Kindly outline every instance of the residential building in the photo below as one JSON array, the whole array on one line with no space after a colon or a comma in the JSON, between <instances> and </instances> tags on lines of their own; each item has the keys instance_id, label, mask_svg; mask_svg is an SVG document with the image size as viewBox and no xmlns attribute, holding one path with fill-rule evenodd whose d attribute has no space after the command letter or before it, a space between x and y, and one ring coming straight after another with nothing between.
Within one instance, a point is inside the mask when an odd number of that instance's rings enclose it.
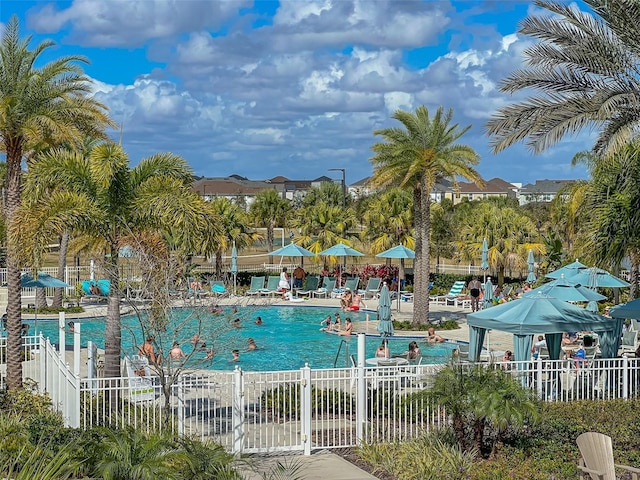
<instances>
[{"instance_id":1,"label":"residential building","mask_svg":"<svg viewBox=\"0 0 640 480\"><path fill-rule=\"evenodd\" d=\"M443 192L444 198L450 198L454 204L458 204L465 199L469 201L482 200L494 197L506 197L517 198L517 187L511 183L496 177L485 182L482 188L471 182L458 182L458 190L455 192L451 186L448 187L447 191Z\"/></svg>"},{"instance_id":2,"label":"residential building","mask_svg":"<svg viewBox=\"0 0 640 480\"><path fill-rule=\"evenodd\" d=\"M559 191L569 185L575 182L575 180L546 180L538 180L533 184L527 184L520 190L518 198L520 205L536 202L542 202L547 203L552 201L557 196Z\"/></svg>"}]
</instances>

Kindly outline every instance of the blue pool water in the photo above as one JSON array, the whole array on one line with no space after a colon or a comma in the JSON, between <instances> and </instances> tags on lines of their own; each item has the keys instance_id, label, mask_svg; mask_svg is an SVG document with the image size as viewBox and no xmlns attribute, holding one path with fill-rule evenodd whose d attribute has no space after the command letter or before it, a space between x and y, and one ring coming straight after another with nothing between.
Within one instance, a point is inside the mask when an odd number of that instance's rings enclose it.
<instances>
[{"instance_id":1,"label":"blue pool water","mask_svg":"<svg viewBox=\"0 0 640 480\"><path fill-rule=\"evenodd\" d=\"M208 368L220 370L231 370L237 365L248 371L285 370L302 368L307 362L311 368L333 368L338 350L344 340L336 367L348 366L346 351L355 356L357 352L357 339L355 335L348 337L335 335L320 331L320 322L327 316L340 312L343 321L348 315L359 330L363 330L366 322L366 312L341 312L337 308L323 307L305 307L239 306L236 314L228 307L219 315L204 310L181 309L175 311L165 334L155 336L163 346L162 350L168 352L172 341L178 341L187 355L194 351L189 339L197 333L199 324L201 339L216 352L213 360L203 360L207 352L198 350L193 354L189 366L196 368ZM417 339L423 355L423 363L443 363L449 359L454 346L450 344L429 345L420 338L392 338L388 341L391 354L400 354L406 351L411 340ZM144 341L139 319L135 316L122 316L122 339L123 353L129 355L137 353L137 346ZM83 348L89 340L94 341L100 348L104 348L104 319L71 319L81 325L81 341ZM38 320L37 330L43 332L54 343L58 343L57 320ZM380 341L373 326L369 327L366 345L367 357L373 357ZM234 348L240 350L240 362L231 362L231 352ZM248 338L253 338L258 348L252 351L247 350ZM257 325L253 322L258 315L263 319L263 325ZM240 318L240 327L236 328L233 321ZM71 337L67 335L66 343L71 343ZM375 311L370 317L375 318Z\"/></svg>"}]
</instances>

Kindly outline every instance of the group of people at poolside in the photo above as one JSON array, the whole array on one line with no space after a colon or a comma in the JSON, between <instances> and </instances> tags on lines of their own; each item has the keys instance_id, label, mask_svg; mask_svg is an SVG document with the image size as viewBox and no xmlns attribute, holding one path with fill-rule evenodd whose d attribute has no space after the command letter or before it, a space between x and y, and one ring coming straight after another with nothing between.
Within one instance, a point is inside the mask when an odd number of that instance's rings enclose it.
<instances>
[{"instance_id":1,"label":"group of people at poolside","mask_svg":"<svg viewBox=\"0 0 640 480\"><path fill-rule=\"evenodd\" d=\"M335 321L332 321L332 315L327 315L321 323L321 330L326 331L336 331L338 335L345 336L350 336L353 332L352 330L353 326L352 321L350 317L346 317L344 327L342 324L342 320L340 314L336 312L335 317Z\"/></svg>"},{"instance_id":2,"label":"group of people at poolside","mask_svg":"<svg viewBox=\"0 0 640 480\"><path fill-rule=\"evenodd\" d=\"M522 295L531 291L532 289L531 285L526 281L521 288L515 289L511 289L507 295L500 286L495 286L492 292L491 299L491 303L495 305L519 298ZM471 281L466 286L469 298L471 299L471 307L473 312L479 311L481 308L481 303L485 298L485 284L481 283L477 276L473 276ZM487 277L487 280L491 281L491 277Z\"/></svg>"},{"instance_id":3,"label":"group of people at poolside","mask_svg":"<svg viewBox=\"0 0 640 480\"><path fill-rule=\"evenodd\" d=\"M366 309L366 305L361 295L357 292L352 292L350 288L346 287L340 298L341 309L346 312L347 311L358 311L361 307Z\"/></svg>"}]
</instances>

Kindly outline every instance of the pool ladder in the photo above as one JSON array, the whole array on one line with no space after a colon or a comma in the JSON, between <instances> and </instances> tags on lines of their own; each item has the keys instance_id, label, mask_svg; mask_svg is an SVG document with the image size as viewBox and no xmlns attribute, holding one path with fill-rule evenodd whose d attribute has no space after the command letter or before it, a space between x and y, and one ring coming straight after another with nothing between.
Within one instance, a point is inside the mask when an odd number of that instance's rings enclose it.
<instances>
[{"instance_id":1,"label":"pool ladder","mask_svg":"<svg viewBox=\"0 0 640 480\"><path fill-rule=\"evenodd\" d=\"M336 354L333 367L337 369L337 365L343 345L344 345L345 349L345 365L349 366L349 344L346 340L342 339L340 343L339 347Z\"/></svg>"}]
</instances>

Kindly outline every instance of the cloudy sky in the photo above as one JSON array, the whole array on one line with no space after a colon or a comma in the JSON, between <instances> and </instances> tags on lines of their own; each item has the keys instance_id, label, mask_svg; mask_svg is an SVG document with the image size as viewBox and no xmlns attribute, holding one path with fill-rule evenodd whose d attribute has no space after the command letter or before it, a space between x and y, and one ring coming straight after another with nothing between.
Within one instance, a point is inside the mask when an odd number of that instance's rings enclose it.
<instances>
[{"instance_id":1,"label":"cloudy sky","mask_svg":"<svg viewBox=\"0 0 640 480\"><path fill-rule=\"evenodd\" d=\"M83 54L92 62L84 70L94 81L95 95L109 107L112 118L122 126L122 141L133 163L155 152L170 151L185 157L197 175L224 176L236 173L252 179L266 179L280 174L292 179L309 179L324 175L340 178L339 172L329 172L328 168L345 168L348 184L371 174L371 149L376 129L398 125L390 117L396 109L411 110L423 104L433 111L440 105L453 108L455 122L473 127L462 139L482 156L478 170L487 179L497 176L513 182L585 177L584 170L570 168L572 154L592 147L589 135L569 139L536 157L519 144L495 156L490 151L483 124L495 109L515 99L497 91L502 78L522 65L522 51L532 40L516 35L518 24L528 14L542 14L529 2L513 0L473 1L332 0L232 1L204 0L86 0L60 1L1 0L0 4L0 31L13 14L19 15L22 32L33 36L32 46L45 39L53 39L57 45L46 52L45 59L67 54Z\"/></svg>"}]
</instances>

